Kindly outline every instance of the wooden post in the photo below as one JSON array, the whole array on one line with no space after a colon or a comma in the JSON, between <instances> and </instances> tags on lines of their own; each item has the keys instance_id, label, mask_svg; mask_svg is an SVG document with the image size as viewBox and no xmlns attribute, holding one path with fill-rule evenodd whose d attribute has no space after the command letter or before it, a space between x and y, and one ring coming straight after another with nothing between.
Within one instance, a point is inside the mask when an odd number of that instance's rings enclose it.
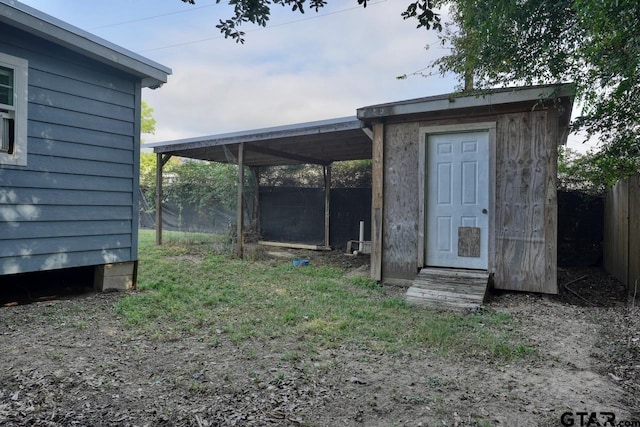
<instances>
[{"instance_id":1,"label":"wooden post","mask_svg":"<svg viewBox=\"0 0 640 427\"><path fill-rule=\"evenodd\" d=\"M260 215L259 192L260 185L259 184L259 179L260 167L253 167L249 169L251 169L253 181L254 196L252 214L252 224L254 231L257 235L257 239L260 240L261 234Z\"/></svg>"},{"instance_id":2,"label":"wooden post","mask_svg":"<svg viewBox=\"0 0 640 427\"><path fill-rule=\"evenodd\" d=\"M156 213L155 217L156 227L156 245L162 245L162 170L163 166L161 153L157 153L156 158Z\"/></svg>"},{"instance_id":3,"label":"wooden post","mask_svg":"<svg viewBox=\"0 0 640 427\"><path fill-rule=\"evenodd\" d=\"M324 174L325 182L324 181L325 192L325 247L330 247L330 204L331 182L331 176L332 166L328 165L324 167Z\"/></svg>"},{"instance_id":4,"label":"wooden post","mask_svg":"<svg viewBox=\"0 0 640 427\"><path fill-rule=\"evenodd\" d=\"M384 176L383 165L384 165L383 158L384 149L383 145L384 139L384 125L381 123L374 123L373 128L372 153L372 204L371 259L371 278L378 281L382 280L382 247L383 207L384 195L383 180Z\"/></svg>"},{"instance_id":5,"label":"wooden post","mask_svg":"<svg viewBox=\"0 0 640 427\"><path fill-rule=\"evenodd\" d=\"M244 178L244 143L239 143L238 148L238 154L237 163L238 167L237 198L237 236L236 253L239 258L243 258L244 240L244 229L243 225L244 219L244 196L243 192Z\"/></svg>"}]
</instances>

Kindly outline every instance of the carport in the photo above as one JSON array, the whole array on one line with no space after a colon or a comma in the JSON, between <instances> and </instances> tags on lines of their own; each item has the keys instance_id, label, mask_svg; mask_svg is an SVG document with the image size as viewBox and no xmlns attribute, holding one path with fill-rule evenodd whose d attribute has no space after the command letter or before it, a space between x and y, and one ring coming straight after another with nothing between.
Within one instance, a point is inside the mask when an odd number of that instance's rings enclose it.
<instances>
[{"instance_id":1,"label":"carport","mask_svg":"<svg viewBox=\"0 0 640 427\"><path fill-rule=\"evenodd\" d=\"M238 256L243 257L244 235L244 202L243 187L245 167L253 168L300 164L323 165L325 200L325 247L329 247L330 236L329 231L331 175L331 164L336 161L372 159L372 133L356 116L326 120L214 135L148 144L157 155L156 183L156 244L162 244L162 187L163 167L172 156L226 163L234 163L238 165L237 224L237 241L236 252Z\"/></svg>"}]
</instances>

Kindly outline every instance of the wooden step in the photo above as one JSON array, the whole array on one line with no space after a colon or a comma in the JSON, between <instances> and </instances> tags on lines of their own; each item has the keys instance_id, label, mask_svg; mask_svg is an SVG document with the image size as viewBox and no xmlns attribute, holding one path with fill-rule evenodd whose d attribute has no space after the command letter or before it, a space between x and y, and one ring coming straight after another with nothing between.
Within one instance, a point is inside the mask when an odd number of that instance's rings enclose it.
<instances>
[{"instance_id":1,"label":"wooden step","mask_svg":"<svg viewBox=\"0 0 640 427\"><path fill-rule=\"evenodd\" d=\"M437 268L424 268L420 272L407 292L406 297L407 303L440 308L470 309L480 307L484 300L488 285L489 273L485 271Z\"/></svg>"}]
</instances>

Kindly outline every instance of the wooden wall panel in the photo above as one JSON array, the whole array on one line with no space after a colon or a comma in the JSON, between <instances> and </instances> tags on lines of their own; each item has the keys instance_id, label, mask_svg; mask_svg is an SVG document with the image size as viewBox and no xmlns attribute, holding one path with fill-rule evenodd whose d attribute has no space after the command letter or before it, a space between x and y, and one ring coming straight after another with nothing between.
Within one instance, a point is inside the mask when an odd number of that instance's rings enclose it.
<instances>
[{"instance_id":1,"label":"wooden wall panel","mask_svg":"<svg viewBox=\"0 0 640 427\"><path fill-rule=\"evenodd\" d=\"M90 266L99 265L107 263L124 262L131 259L131 248L121 248L119 249L84 250L76 252L71 252L67 251L26 257L18 256L4 258L0 258L0 275L7 274L13 274L58 269L69 268L81 266Z\"/></svg>"},{"instance_id":2,"label":"wooden wall panel","mask_svg":"<svg viewBox=\"0 0 640 427\"><path fill-rule=\"evenodd\" d=\"M0 275L67 267L73 267L136 260L138 215L137 184L139 157L139 125L140 83L138 78L11 27L0 26L0 52L29 60L27 148L27 167L2 166L0 173Z\"/></svg>"},{"instance_id":3,"label":"wooden wall panel","mask_svg":"<svg viewBox=\"0 0 640 427\"><path fill-rule=\"evenodd\" d=\"M628 260L629 212L629 181L625 180L616 184L613 188L609 190L605 198L604 227L604 263L605 269L617 279L623 283L627 284Z\"/></svg>"},{"instance_id":4,"label":"wooden wall panel","mask_svg":"<svg viewBox=\"0 0 640 427\"><path fill-rule=\"evenodd\" d=\"M50 146L59 141L86 145L90 148L95 147L106 147L124 150L132 150L131 141L131 136L114 134L84 129L80 132L75 128L54 123L50 123L31 121L28 128L28 137L42 140L46 144Z\"/></svg>"},{"instance_id":5,"label":"wooden wall panel","mask_svg":"<svg viewBox=\"0 0 640 427\"><path fill-rule=\"evenodd\" d=\"M132 202L131 198L132 196L131 192L121 192L104 190L100 191L69 190L61 191L52 190L45 188L30 188L26 189L18 188L10 188L0 187L0 208L14 206L17 208L29 208L35 206L47 205L68 206L71 212L75 212L75 207L80 206L131 206Z\"/></svg>"},{"instance_id":6,"label":"wooden wall panel","mask_svg":"<svg viewBox=\"0 0 640 427\"><path fill-rule=\"evenodd\" d=\"M496 140L496 225L495 235L496 259L496 269L494 279L496 288L547 293L556 293L555 262L557 215L557 203L555 193L555 149L557 142L553 138L556 133L548 128L548 111L505 114L498 119Z\"/></svg>"},{"instance_id":7,"label":"wooden wall panel","mask_svg":"<svg viewBox=\"0 0 640 427\"><path fill-rule=\"evenodd\" d=\"M380 281L382 277L383 249L383 219L384 197L384 133L385 129L383 123L374 123L373 128L372 153L372 204L371 233L371 278Z\"/></svg>"},{"instance_id":8,"label":"wooden wall panel","mask_svg":"<svg viewBox=\"0 0 640 427\"><path fill-rule=\"evenodd\" d=\"M418 221L419 209L418 205L420 198L418 193L420 186L418 181L419 169L419 122L412 123L385 125L384 178L384 200L383 249L384 255L382 268L384 277L391 277L399 279L414 279L417 272L416 262L418 250Z\"/></svg>"},{"instance_id":9,"label":"wooden wall panel","mask_svg":"<svg viewBox=\"0 0 640 427\"><path fill-rule=\"evenodd\" d=\"M65 237L52 238L43 240L39 239L24 239L17 241L11 241L7 244L0 247L0 257L8 257L13 256L18 253L31 256L63 252L74 252L90 250L95 251L117 249L131 246L131 234L126 234L116 235L110 235L108 240L101 236L89 236L83 235L71 240Z\"/></svg>"},{"instance_id":10,"label":"wooden wall panel","mask_svg":"<svg viewBox=\"0 0 640 427\"><path fill-rule=\"evenodd\" d=\"M21 188L54 189L64 188L70 190L103 191L107 189L112 192L116 192L131 193L133 186L133 181L129 178L94 176L86 176L80 181L76 175L66 174L52 174L47 171L42 172L26 171L19 173L8 173L6 170L0 169L0 180L2 184L0 187L0 195L3 191L8 192L7 188L11 188L14 193Z\"/></svg>"}]
</instances>

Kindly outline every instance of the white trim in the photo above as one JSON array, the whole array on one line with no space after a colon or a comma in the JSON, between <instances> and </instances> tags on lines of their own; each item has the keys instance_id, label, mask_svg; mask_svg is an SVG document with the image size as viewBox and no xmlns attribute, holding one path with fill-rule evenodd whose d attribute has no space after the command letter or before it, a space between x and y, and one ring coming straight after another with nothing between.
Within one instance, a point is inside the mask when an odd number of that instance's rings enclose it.
<instances>
[{"instance_id":1,"label":"white trim","mask_svg":"<svg viewBox=\"0 0 640 427\"><path fill-rule=\"evenodd\" d=\"M476 123L465 123L448 125L426 126L419 128L419 175L418 185L419 197L418 236L417 265L418 269L425 267L426 251L426 193L426 181L427 177L426 164L426 144L430 135L452 133L461 133L479 131L487 131L489 141L489 190L488 257L487 262L489 271L495 271L495 244L494 240L495 230L495 184L496 170L495 166L496 146L496 122L478 122Z\"/></svg>"},{"instance_id":2,"label":"white trim","mask_svg":"<svg viewBox=\"0 0 640 427\"><path fill-rule=\"evenodd\" d=\"M27 113L28 99L28 60L16 57L2 53L0 53L0 66L14 70L14 105L10 107L4 105L0 108L12 116L14 123L14 142L13 153L0 153L0 165L26 166L27 162L27 125L28 117Z\"/></svg>"}]
</instances>

